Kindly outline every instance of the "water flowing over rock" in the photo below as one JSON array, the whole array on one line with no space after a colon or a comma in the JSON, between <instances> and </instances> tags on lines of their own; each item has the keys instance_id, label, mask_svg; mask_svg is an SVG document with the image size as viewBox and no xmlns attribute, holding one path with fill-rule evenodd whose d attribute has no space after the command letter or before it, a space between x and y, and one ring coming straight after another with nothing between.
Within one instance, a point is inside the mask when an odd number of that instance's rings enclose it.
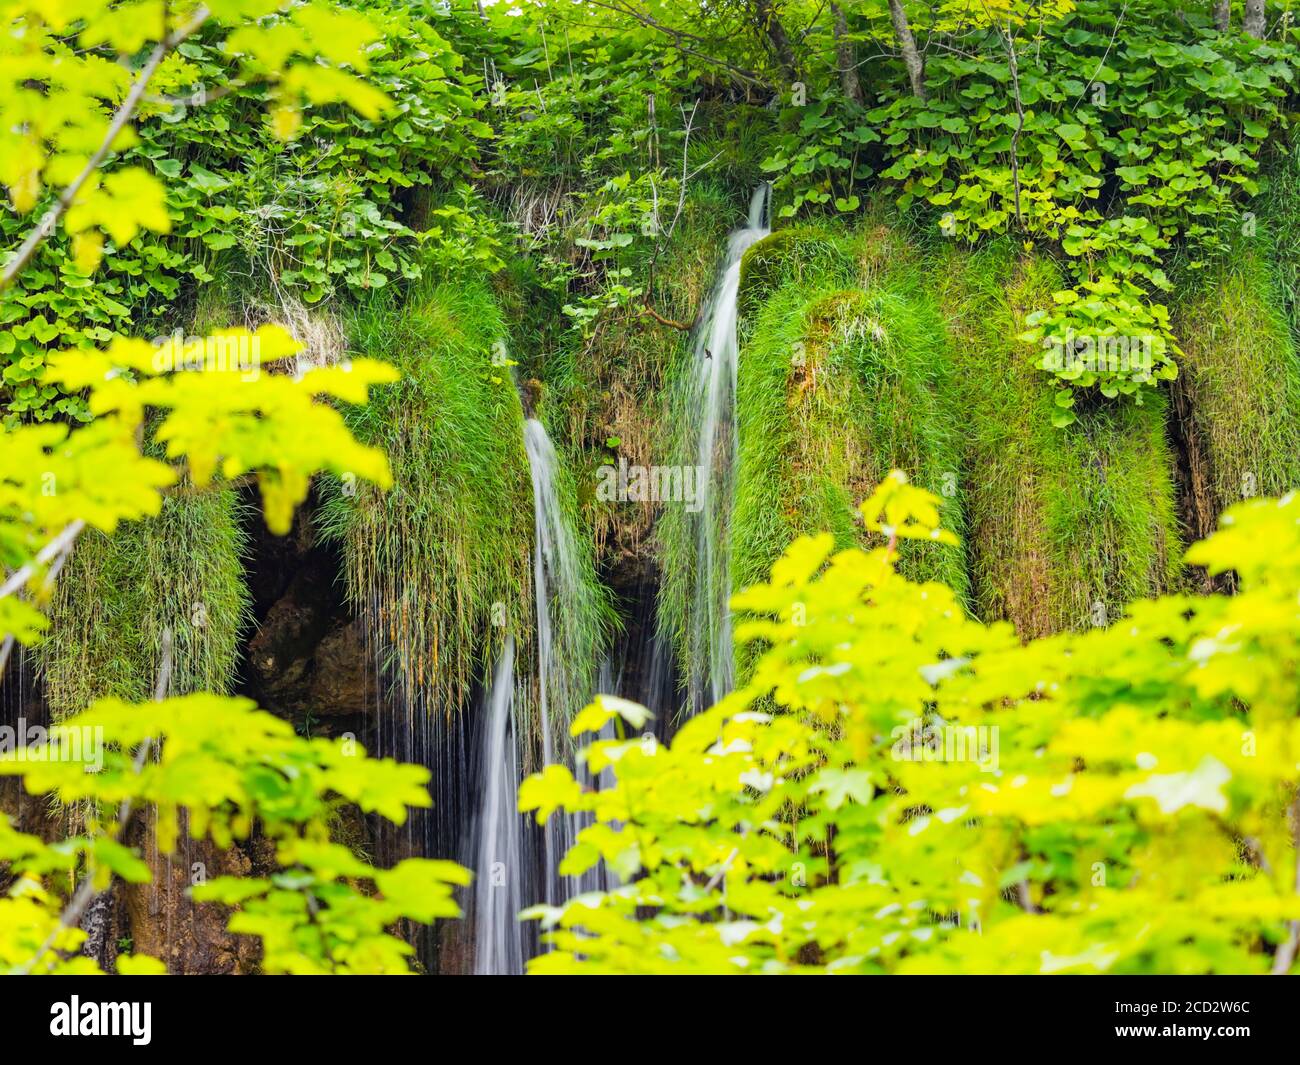
<instances>
[{"instance_id":1,"label":"water flowing over rock","mask_svg":"<svg viewBox=\"0 0 1300 1065\"><path fill-rule=\"evenodd\" d=\"M522 909L529 880L526 839L515 798L519 777L519 760L513 715L516 700L514 640L508 637L497 663L482 717L483 737L479 775L481 785L475 870L474 909L475 944L474 971L477 975L522 975L525 960L524 935L516 914Z\"/></svg>"},{"instance_id":2,"label":"water flowing over rock","mask_svg":"<svg viewBox=\"0 0 1300 1065\"><path fill-rule=\"evenodd\" d=\"M690 411L699 418L694 459L701 470L699 511L693 516L695 545L695 586L690 609L689 630L691 661L700 665L687 680L688 712L694 713L731 690L735 679L729 600L731 593L728 535L737 449L735 407L738 355L737 320L741 262L747 248L768 234L770 187L765 184L754 190L745 226L732 232L718 277L696 327Z\"/></svg>"}]
</instances>

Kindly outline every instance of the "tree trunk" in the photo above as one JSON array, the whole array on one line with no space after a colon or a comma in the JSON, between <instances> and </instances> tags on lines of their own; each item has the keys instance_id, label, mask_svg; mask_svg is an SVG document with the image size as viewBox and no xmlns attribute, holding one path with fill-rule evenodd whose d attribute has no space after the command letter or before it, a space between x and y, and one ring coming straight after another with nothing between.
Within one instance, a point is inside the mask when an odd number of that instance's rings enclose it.
<instances>
[{"instance_id":1,"label":"tree trunk","mask_svg":"<svg viewBox=\"0 0 1300 1065\"><path fill-rule=\"evenodd\" d=\"M913 93L923 101L927 98L924 85L924 66L908 22L901 0L888 0L892 25L906 66Z\"/></svg>"},{"instance_id":2,"label":"tree trunk","mask_svg":"<svg viewBox=\"0 0 1300 1065\"><path fill-rule=\"evenodd\" d=\"M1246 33L1256 38L1263 39L1265 32L1265 7L1264 0L1246 0L1243 25Z\"/></svg>"},{"instance_id":3,"label":"tree trunk","mask_svg":"<svg viewBox=\"0 0 1300 1065\"><path fill-rule=\"evenodd\" d=\"M1213 11L1214 24L1219 32L1227 32L1231 25L1231 0L1216 0Z\"/></svg>"},{"instance_id":4,"label":"tree trunk","mask_svg":"<svg viewBox=\"0 0 1300 1065\"><path fill-rule=\"evenodd\" d=\"M755 9L759 26L766 36L786 77L791 81L797 80L797 64L795 54L788 35L773 10L771 0L755 0Z\"/></svg>"},{"instance_id":5,"label":"tree trunk","mask_svg":"<svg viewBox=\"0 0 1300 1065\"><path fill-rule=\"evenodd\" d=\"M831 2L830 7L834 22L833 34L836 44L836 52L842 90L846 98L859 105L863 104L863 94L856 67L856 53L852 41L848 39L847 22L843 10L835 3Z\"/></svg>"}]
</instances>

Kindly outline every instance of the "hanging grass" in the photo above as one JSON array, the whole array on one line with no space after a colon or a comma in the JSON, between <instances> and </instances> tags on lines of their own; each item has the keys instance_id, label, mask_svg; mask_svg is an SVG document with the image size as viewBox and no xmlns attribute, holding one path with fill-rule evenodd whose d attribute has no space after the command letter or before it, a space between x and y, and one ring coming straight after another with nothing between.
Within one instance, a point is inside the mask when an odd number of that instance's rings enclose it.
<instances>
[{"instance_id":1,"label":"hanging grass","mask_svg":"<svg viewBox=\"0 0 1300 1065\"><path fill-rule=\"evenodd\" d=\"M1180 584L1180 541L1173 490L1174 456L1164 433L1168 399L1162 395L1148 398L1144 405L1100 400L1079 412L1079 422L1064 429L1053 428L1054 387L1046 374L1032 365L1033 353L1018 339L1025 312L1048 304L1061 279L1047 259L1022 256L1004 242L973 254L944 248L935 251L930 279L948 322L966 452L963 486L967 502L972 599L981 618L1011 620L1024 638L1106 622L1135 599L1174 589Z\"/></svg>"},{"instance_id":2,"label":"hanging grass","mask_svg":"<svg viewBox=\"0 0 1300 1065\"><path fill-rule=\"evenodd\" d=\"M141 701L153 695L161 660L164 630L173 632L172 694L231 691L239 658L240 636L250 621L250 602L242 570L246 545L243 508L233 490L167 496L158 517L122 526L113 536L88 531L79 540L55 587L50 635L38 651L49 706L56 719L81 710L96 698L109 696Z\"/></svg>"},{"instance_id":3,"label":"hanging grass","mask_svg":"<svg viewBox=\"0 0 1300 1065\"><path fill-rule=\"evenodd\" d=\"M50 636L37 652L49 706L55 718L79 711L97 697L112 696L130 700L150 699L155 692L165 630L172 630L171 693L183 694L201 691L228 693L234 688L243 637L251 622L251 599L244 577L249 510L234 489L194 491L183 486L165 498L159 516L121 526L112 537L92 530L83 533L60 576L52 603ZM229 284L207 287L193 312L193 331L201 336L244 319L234 308L241 302Z\"/></svg>"},{"instance_id":4,"label":"hanging grass","mask_svg":"<svg viewBox=\"0 0 1300 1065\"><path fill-rule=\"evenodd\" d=\"M737 386L738 460L733 511L729 517L732 589L739 589L762 579L781 552L796 536L830 529L843 547L861 541L856 507L891 468L899 467L946 499L945 524L960 534L962 526L953 392L941 319L924 290L925 271L898 258L903 245L887 228L872 223L856 234L843 235L821 226L801 226L776 232L750 248L741 264L741 342ZM693 526L681 508L669 508L659 522L664 581L660 594L660 627L673 642L684 676L700 675L707 664L695 661L690 634L697 561ZM904 566L914 577L944 580L964 595L968 581L960 551L907 546ZM690 409L689 390L679 387L669 426L678 432L673 453L683 462L695 461L688 448L699 413ZM673 378L679 382L690 372L688 349Z\"/></svg>"},{"instance_id":5,"label":"hanging grass","mask_svg":"<svg viewBox=\"0 0 1300 1065\"><path fill-rule=\"evenodd\" d=\"M386 450L393 472L394 486L387 494L345 481L328 494L321 513L324 532L343 543L345 591L365 621L388 677L406 706L416 713L458 714L509 631L526 647L531 636L530 555L532 540L532 496L522 438L522 413L508 367L493 365L494 345L508 340L505 320L489 286L480 278L459 277L423 285L400 304L381 294L355 309L348 324L350 350L393 363L403 375L400 382L375 390L369 405L348 410L347 419L358 439Z\"/></svg>"},{"instance_id":6,"label":"hanging grass","mask_svg":"<svg viewBox=\"0 0 1300 1065\"><path fill-rule=\"evenodd\" d=\"M1194 292L1176 307L1174 322L1184 353L1175 392L1181 435L1187 443L1189 472L1184 489L1184 511L1191 536L1208 536L1219 513L1234 502L1255 495L1279 495L1300 485L1300 368L1276 273L1262 248L1243 246L1227 261L1211 270Z\"/></svg>"},{"instance_id":7,"label":"hanging grass","mask_svg":"<svg viewBox=\"0 0 1300 1065\"><path fill-rule=\"evenodd\" d=\"M962 528L954 405L942 322L924 292L924 275L913 262L878 270L880 233L874 229L827 245L800 232L780 242L787 254L779 271L771 269L772 250L768 242L756 246L747 264L745 307L755 306L755 287L772 288L745 332L738 376L739 463L733 519L732 583L737 590L763 579L786 546L799 535L831 530L841 548L864 542L856 508L890 469L898 468L945 499L944 525L960 535ZM914 578L941 580L965 595L967 575L960 550L910 544L904 545L903 566Z\"/></svg>"}]
</instances>

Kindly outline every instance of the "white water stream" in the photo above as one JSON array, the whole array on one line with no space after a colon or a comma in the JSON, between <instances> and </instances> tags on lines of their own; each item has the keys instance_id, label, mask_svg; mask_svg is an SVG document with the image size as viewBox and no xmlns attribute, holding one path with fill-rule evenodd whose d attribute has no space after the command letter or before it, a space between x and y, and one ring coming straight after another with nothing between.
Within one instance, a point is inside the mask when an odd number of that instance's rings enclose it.
<instances>
[{"instance_id":1,"label":"white water stream","mask_svg":"<svg viewBox=\"0 0 1300 1065\"><path fill-rule=\"evenodd\" d=\"M695 451L697 465L705 471L701 487L702 506L695 520L696 562L690 631L692 662L707 662L707 667L688 679L688 711L694 713L730 692L734 684L734 660L729 602L731 593L729 531L737 450L735 402L739 348L737 330L741 258L750 246L767 235L770 188L765 184L754 191L745 225L730 234L727 253L695 334L691 410L700 419Z\"/></svg>"}]
</instances>

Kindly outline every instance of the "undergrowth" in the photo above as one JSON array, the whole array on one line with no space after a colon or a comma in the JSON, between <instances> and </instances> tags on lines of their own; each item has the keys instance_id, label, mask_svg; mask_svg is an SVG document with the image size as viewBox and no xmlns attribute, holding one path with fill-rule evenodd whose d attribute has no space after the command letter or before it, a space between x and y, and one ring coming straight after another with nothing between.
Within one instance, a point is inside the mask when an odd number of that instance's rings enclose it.
<instances>
[{"instance_id":1,"label":"undergrowth","mask_svg":"<svg viewBox=\"0 0 1300 1065\"><path fill-rule=\"evenodd\" d=\"M241 637L249 622L249 596L242 573L247 538L243 526L243 507L233 490L168 496L158 517L124 525L111 537L93 531L83 534L59 578L53 600L51 633L38 650L48 703L55 719L84 710L94 699L109 696L138 701L152 697L159 673L165 630L173 634L171 693L230 692L236 677Z\"/></svg>"}]
</instances>

